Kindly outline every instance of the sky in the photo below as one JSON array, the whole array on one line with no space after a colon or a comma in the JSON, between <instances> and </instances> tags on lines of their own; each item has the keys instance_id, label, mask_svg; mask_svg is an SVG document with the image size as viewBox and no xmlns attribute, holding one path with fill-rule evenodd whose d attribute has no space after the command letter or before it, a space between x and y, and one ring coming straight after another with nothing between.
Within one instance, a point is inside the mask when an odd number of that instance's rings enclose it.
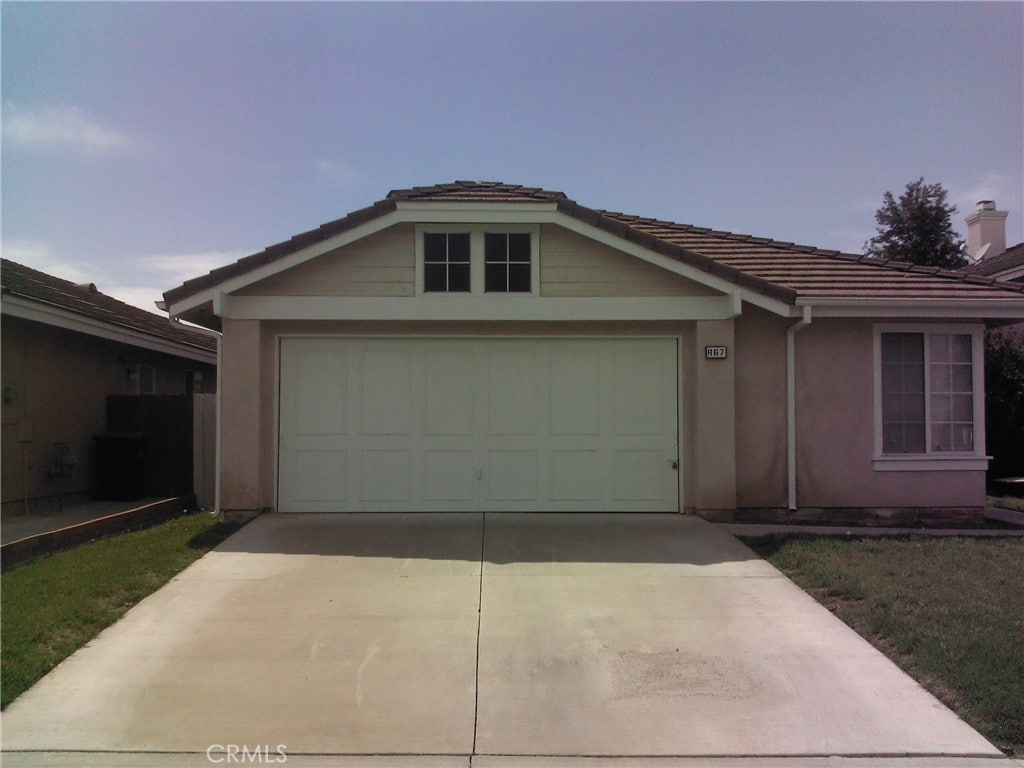
<instances>
[{"instance_id":1,"label":"sky","mask_svg":"<svg viewBox=\"0 0 1024 768\"><path fill-rule=\"evenodd\" d=\"M1024 3L160 3L1 3L2 241L4 257L77 282L95 282L101 291L152 311L163 290L381 199L392 189L462 180L500 181L561 191L582 205L857 253L875 231L874 214L887 190L897 194L919 177L948 189L958 231L967 234L963 218L983 198L1008 211L1007 244L1024 241Z\"/></svg>"}]
</instances>

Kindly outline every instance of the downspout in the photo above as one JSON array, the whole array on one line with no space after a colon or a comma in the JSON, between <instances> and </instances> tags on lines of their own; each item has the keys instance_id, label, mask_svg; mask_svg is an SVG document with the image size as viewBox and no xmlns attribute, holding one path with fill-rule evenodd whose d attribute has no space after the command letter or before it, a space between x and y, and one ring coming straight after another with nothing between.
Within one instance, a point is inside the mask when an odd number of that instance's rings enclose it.
<instances>
[{"instance_id":1,"label":"downspout","mask_svg":"<svg viewBox=\"0 0 1024 768\"><path fill-rule=\"evenodd\" d=\"M788 508L792 511L797 510L796 455L796 426L795 403L795 334L812 323L811 306L804 306L801 319L787 328L786 336L787 346L787 460L788 482Z\"/></svg>"}]
</instances>

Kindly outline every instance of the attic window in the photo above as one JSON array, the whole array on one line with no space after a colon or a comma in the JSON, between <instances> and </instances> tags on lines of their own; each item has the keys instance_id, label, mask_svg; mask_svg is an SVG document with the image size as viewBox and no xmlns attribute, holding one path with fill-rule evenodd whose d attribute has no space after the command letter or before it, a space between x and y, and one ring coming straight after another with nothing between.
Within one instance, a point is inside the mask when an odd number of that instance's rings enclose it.
<instances>
[{"instance_id":1,"label":"attic window","mask_svg":"<svg viewBox=\"0 0 1024 768\"><path fill-rule=\"evenodd\" d=\"M470 292L470 233L424 233L424 292Z\"/></svg>"},{"instance_id":2,"label":"attic window","mask_svg":"<svg viewBox=\"0 0 1024 768\"><path fill-rule=\"evenodd\" d=\"M486 233L485 238L485 292L522 292L529 293L531 289L531 250L530 233Z\"/></svg>"}]
</instances>

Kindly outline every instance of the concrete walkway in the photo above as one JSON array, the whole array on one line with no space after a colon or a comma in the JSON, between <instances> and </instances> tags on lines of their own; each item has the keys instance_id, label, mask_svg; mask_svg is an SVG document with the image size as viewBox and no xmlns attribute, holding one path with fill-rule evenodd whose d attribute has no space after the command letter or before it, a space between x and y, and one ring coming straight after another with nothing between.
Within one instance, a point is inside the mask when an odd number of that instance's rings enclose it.
<instances>
[{"instance_id":1,"label":"concrete walkway","mask_svg":"<svg viewBox=\"0 0 1024 768\"><path fill-rule=\"evenodd\" d=\"M59 530L82 523L120 513L158 501L166 497L154 497L132 501L92 501L69 505L60 511L6 517L0 524L0 543L5 544L28 537Z\"/></svg>"},{"instance_id":2,"label":"concrete walkway","mask_svg":"<svg viewBox=\"0 0 1024 768\"><path fill-rule=\"evenodd\" d=\"M277 515L258 518L137 607L12 704L3 717L4 766L209 766L260 749L268 761L297 766L724 766L945 767L1015 765L820 605L729 535L703 520L677 515Z\"/></svg>"}]
</instances>

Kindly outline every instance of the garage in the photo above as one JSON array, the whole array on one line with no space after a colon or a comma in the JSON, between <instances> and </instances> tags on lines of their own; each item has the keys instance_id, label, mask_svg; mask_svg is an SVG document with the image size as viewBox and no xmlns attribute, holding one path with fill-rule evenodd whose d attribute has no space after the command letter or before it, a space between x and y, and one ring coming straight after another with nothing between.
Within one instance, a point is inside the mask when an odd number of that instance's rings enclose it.
<instances>
[{"instance_id":1,"label":"garage","mask_svg":"<svg viewBox=\"0 0 1024 768\"><path fill-rule=\"evenodd\" d=\"M283 512L492 511L679 511L679 351L677 338L465 338L281 337L279 345L278 509Z\"/></svg>"}]
</instances>

